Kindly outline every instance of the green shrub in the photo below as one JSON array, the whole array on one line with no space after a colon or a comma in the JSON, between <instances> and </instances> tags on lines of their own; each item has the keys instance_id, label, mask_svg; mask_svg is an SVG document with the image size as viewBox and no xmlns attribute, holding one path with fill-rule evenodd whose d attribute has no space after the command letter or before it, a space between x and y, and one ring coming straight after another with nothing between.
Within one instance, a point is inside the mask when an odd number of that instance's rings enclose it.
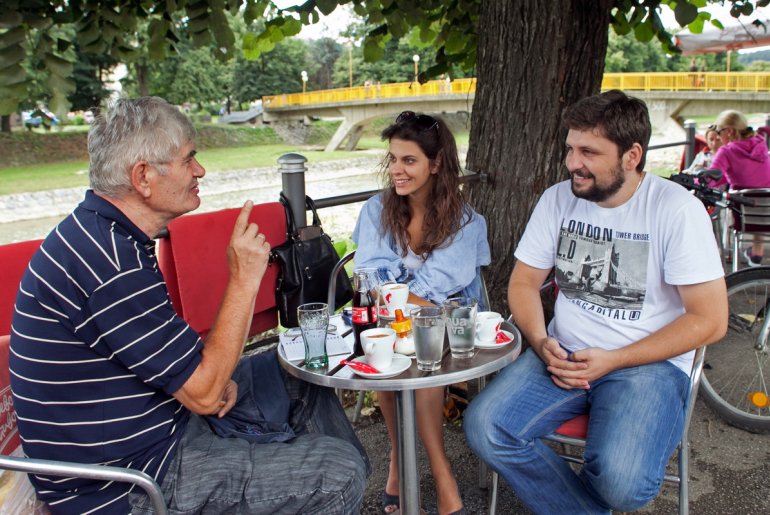
<instances>
[{"instance_id":1,"label":"green shrub","mask_svg":"<svg viewBox=\"0 0 770 515\"><path fill-rule=\"evenodd\" d=\"M204 124L202 125L196 125L198 132L197 143L199 147L203 149L207 148L230 147L258 145L263 144L279 144L283 142L271 127L236 126L213 124Z\"/></svg>"},{"instance_id":2,"label":"green shrub","mask_svg":"<svg viewBox=\"0 0 770 515\"><path fill-rule=\"evenodd\" d=\"M24 131L15 131L9 134L0 132L0 167L31 165L41 163L46 163L87 159L87 152L86 141L87 133L75 131L69 132L52 131L48 132Z\"/></svg>"}]
</instances>

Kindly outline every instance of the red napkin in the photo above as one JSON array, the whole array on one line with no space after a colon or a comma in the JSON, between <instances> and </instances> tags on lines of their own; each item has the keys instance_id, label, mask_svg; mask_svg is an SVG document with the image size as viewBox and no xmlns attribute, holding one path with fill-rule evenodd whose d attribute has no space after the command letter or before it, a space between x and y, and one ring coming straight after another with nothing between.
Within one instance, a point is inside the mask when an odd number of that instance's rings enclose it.
<instances>
[{"instance_id":1,"label":"red napkin","mask_svg":"<svg viewBox=\"0 0 770 515\"><path fill-rule=\"evenodd\" d=\"M505 331L498 331L497 335L496 336L496 340L495 340L497 344L504 344L508 343L512 341L512 338L507 335Z\"/></svg>"}]
</instances>

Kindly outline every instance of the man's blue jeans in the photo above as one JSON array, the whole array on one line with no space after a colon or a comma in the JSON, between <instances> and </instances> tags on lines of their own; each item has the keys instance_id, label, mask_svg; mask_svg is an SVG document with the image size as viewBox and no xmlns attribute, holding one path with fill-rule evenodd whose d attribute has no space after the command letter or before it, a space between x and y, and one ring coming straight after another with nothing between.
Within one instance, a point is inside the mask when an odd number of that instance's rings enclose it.
<instances>
[{"instance_id":1,"label":"man's blue jeans","mask_svg":"<svg viewBox=\"0 0 770 515\"><path fill-rule=\"evenodd\" d=\"M668 460L681 438L689 377L667 361L615 371L592 383L590 390L562 389L553 383L543 363L531 348L516 361L504 369L471 403L464 416L464 429L469 445L479 457L502 476L526 505L535 513L549 514L608 513L612 511L634 511L654 499L660 489ZM539 438L552 432L567 420L586 412L590 413L587 444L584 455L586 462L578 474Z\"/></svg>"},{"instance_id":2,"label":"man's blue jeans","mask_svg":"<svg viewBox=\"0 0 770 515\"><path fill-rule=\"evenodd\" d=\"M366 452L354 432L333 390L313 385L288 376L279 369L276 375L259 368L265 376L257 379L253 387L278 391L284 387L288 396L287 422L296 437L288 441L257 443L252 439L238 437L235 431L229 438L216 434L204 417L192 414L161 486L171 515L207 514L318 514L351 515L359 513L367 478L371 470ZM248 390L244 384L256 379L247 376L255 370L249 361L267 359L273 367L279 367L273 352L243 358L232 378L239 384L239 403L248 401L251 405L258 401L253 395L240 395ZM151 513L148 497L131 493L132 514Z\"/></svg>"}]
</instances>

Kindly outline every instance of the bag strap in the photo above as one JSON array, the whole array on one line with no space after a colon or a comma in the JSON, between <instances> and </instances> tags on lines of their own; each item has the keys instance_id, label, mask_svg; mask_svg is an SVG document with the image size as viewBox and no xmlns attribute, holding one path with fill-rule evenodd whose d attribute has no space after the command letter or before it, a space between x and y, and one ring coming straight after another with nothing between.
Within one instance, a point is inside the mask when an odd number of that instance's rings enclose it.
<instances>
[{"instance_id":1,"label":"bag strap","mask_svg":"<svg viewBox=\"0 0 770 515\"><path fill-rule=\"evenodd\" d=\"M313 216L313 220L312 224L320 227L321 225L320 217L318 215L316 207L314 200L310 197L306 195L306 209L312 210Z\"/></svg>"},{"instance_id":2,"label":"bag strap","mask_svg":"<svg viewBox=\"0 0 770 515\"><path fill-rule=\"evenodd\" d=\"M292 236L297 234L297 229L293 214L288 198L281 191L279 200L283 204L286 216L287 235ZM319 227L321 227L321 223L315 203L311 197L306 196L306 205L305 203L306 210L311 210L313 214L312 225Z\"/></svg>"}]
</instances>

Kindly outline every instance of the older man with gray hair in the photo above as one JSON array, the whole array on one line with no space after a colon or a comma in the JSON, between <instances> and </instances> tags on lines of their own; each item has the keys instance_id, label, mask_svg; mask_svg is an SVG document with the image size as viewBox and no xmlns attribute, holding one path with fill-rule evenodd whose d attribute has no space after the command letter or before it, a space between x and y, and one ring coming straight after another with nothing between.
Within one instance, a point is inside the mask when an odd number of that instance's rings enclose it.
<instances>
[{"instance_id":1,"label":"older man with gray hair","mask_svg":"<svg viewBox=\"0 0 770 515\"><path fill-rule=\"evenodd\" d=\"M199 181L206 172L196 159L195 130L186 116L158 97L121 100L95 120L88 137L91 188L82 203L52 231L30 263L18 293L11 337L11 381L24 451L30 457L120 466L144 471L159 482L172 512L293 513L356 513L360 509L368 461L331 390L291 383L277 368L274 358L240 359L259 285L267 267L270 247L256 225L247 221L253 204L246 201L236 221L227 251L230 278L214 324L205 341L173 310L157 263L153 240L171 220L200 206ZM39 495L53 513L146 512L147 499L130 485L77 478L63 479L37 475L30 477ZM222 418L243 401L238 385L251 388L256 369L262 370L259 386L286 398L290 408L283 430L268 438L224 438L215 433L205 417ZM313 431L320 426L328 435Z\"/></svg>"}]
</instances>

